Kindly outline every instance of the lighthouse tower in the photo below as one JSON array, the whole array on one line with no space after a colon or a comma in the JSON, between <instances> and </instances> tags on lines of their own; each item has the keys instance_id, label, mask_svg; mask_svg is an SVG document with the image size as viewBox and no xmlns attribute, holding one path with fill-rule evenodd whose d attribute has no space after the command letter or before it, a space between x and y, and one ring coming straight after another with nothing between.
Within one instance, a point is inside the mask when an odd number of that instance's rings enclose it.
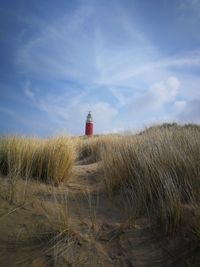
<instances>
[{"instance_id":1,"label":"lighthouse tower","mask_svg":"<svg viewBox=\"0 0 200 267\"><path fill-rule=\"evenodd\" d=\"M93 134L93 119L91 113L91 111L89 111L86 119L85 134L87 136L92 136Z\"/></svg>"}]
</instances>

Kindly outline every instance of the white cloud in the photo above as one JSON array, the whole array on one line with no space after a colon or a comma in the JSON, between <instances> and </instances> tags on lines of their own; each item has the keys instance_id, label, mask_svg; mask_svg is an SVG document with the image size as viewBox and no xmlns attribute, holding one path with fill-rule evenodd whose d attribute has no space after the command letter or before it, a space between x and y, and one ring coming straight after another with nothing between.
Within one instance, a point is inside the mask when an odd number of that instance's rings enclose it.
<instances>
[{"instance_id":1,"label":"white cloud","mask_svg":"<svg viewBox=\"0 0 200 267\"><path fill-rule=\"evenodd\" d=\"M130 16L122 9L116 9L117 4L112 6L112 12L118 15L110 17L110 9L98 4L94 1L83 1L77 9L73 10L66 16L38 24L40 30L30 40L26 40L19 49L17 55L17 61L20 72L44 80L64 81L68 80L78 82L80 86L87 84L98 94L94 102L90 101L89 95L82 89L85 94L68 99L64 92L53 93L47 97L44 92L36 102L36 91L28 81L24 90L25 95L34 102L36 107L47 114L57 129L68 128L72 132L81 132L87 111L92 109L98 127L98 131L103 131L105 127L111 129L115 128L114 121L122 109L129 112L129 122L132 118L134 112L148 113L153 112L158 113L168 104L174 103L174 109L176 114L186 109L187 105L185 101L183 97L179 98L180 90L180 72L183 70L200 69L200 51L188 52L181 55L171 56L161 53L159 47L150 40L145 32L141 29L134 16ZM99 97L103 93L94 89L102 84L107 91L111 92L114 99L119 102L115 106L116 101ZM195 94L195 89L190 97L193 98Z\"/></svg>"},{"instance_id":2,"label":"white cloud","mask_svg":"<svg viewBox=\"0 0 200 267\"><path fill-rule=\"evenodd\" d=\"M177 119L181 121L182 122L187 122L200 123L200 99L193 99L193 100L183 103L181 109L177 113L176 115Z\"/></svg>"},{"instance_id":3,"label":"white cloud","mask_svg":"<svg viewBox=\"0 0 200 267\"><path fill-rule=\"evenodd\" d=\"M92 84L102 84L107 86L126 85L134 84L143 80L149 83L155 82L158 78L165 79L169 76L173 68L179 69L183 68L200 67L200 51L190 52L183 55L169 57L161 54L159 47L150 40L137 22L136 16L130 16L123 6L113 5L113 12L116 12L117 16L110 19L110 8L106 9L101 5L92 1L88 1L78 5L80 6L66 16L61 17L47 23L40 23L40 30L32 39L28 40L18 49L17 60L20 72L33 75L45 79L69 79ZM87 27L92 24L89 31ZM103 15L104 20L100 19Z\"/></svg>"},{"instance_id":4,"label":"white cloud","mask_svg":"<svg viewBox=\"0 0 200 267\"><path fill-rule=\"evenodd\" d=\"M150 92L158 102L160 106L161 105L166 102L173 100L176 95L177 95L179 87L180 87L180 82L178 79L178 78L171 76L173 77L169 77L166 81L163 81L153 85L150 91Z\"/></svg>"},{"instance_id":5,"label":"white cloud","mask_svg":"<svg viewBox=\"0 0 200 267\"><path fill-rule=\"evenodd\" d=\"M146 112L150 110L158 110L162 108L165 104L174 100L178 93L178 91L180 87L180 82L178 78L173 76L172 76L167 79L167 80L156 83L152 85L150 89L142 93L140 93L132 97L132 99L128 102L128 106L130 110L140 112Z\"/></svg>"},{"instance_id":6,"label":"white cloud","mask_svg":"<svg viewBox=\"0 0 200 267\"><path fill-rule=\"evenodd\" d=\"M183 100L177 100L179 101L175 101L174 104L174 110L175 114L180 114L185 108L187 104L187 102Z\"/></svg>"},{"instance_id":7,"label":"white cloud","mask_svg":"<svg viewBox=\"0 0 200 267\"><path fill-rule=\"evenodd\" d=\"M129 97L127 95L127 91L120 88L110 87L109 88L109 89L113 96L117 99L119 106L123 106L127 104L126 103L129 101Z\"/></svg>"},{"instance_id":8,"label":"white cloud","mask_svg":"<svg viewBox=\"0 0 200 267\"><path fill-rule=\"evenodd\" d=\"M24 93L29 99L34 100L35 98L35 94L31 87L31 85L30 81L27 81L24 86Z\"/></svg>"},{"instance_id":9,"label":"white cloud","mask_svg":"<svg viewBox=\"0 0 200 267\"><path fill-rule=\"evenodd\" d=\"M185 55L177 57L161 58L163 57L161 57L155 61L153 58L148 62L141 61L140 63L136 64L132 62L127 62L126 66L117 69L113 74L103 78L105 79L98 82L105 84L119 84L122 82L126 83L127 80L130 80L132 77L134 82L135 77L139 77L141 78L145 76L153 75L153 77L158 77L158 73L161 71L167 73L170 68L177 68L182 69L180 68L196 67L200 67L200 53L199 51L195 51L195 53L189 53ZM128 59L132 60L131 57ZM130 81L128 81L129 83L130 85Z\"/></svg>"}]
</instances>

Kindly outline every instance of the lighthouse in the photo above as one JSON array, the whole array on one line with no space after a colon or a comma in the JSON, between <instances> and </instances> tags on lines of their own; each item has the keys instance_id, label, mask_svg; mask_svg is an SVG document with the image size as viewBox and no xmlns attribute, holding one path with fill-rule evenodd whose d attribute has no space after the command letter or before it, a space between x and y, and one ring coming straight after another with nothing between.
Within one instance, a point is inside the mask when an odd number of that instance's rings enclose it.
<instances>
[{"instance_id":1,"label":"lighthouse","mask_svg":"<svg viewBox=\"0 0 200 267\"><path fill-rule=\"evenodd\" d=\"M85 131L85 135L88 136L92 136L93 134L93 119L91 113L91 111L89 111L86 119Z\"/></svg>"}]
</instances>

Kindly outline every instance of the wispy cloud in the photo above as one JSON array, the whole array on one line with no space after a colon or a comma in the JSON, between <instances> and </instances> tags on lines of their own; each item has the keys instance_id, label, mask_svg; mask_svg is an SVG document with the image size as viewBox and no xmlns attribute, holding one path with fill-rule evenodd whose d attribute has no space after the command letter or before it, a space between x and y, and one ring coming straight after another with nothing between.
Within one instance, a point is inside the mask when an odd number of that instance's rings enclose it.
<instances>
[{"instance_id":1,"label":"wispy cloud","mask_svg":"<svg viewBox=\"0 0 200 267\"><path fill-rule=\"evenodd\" d=\"M131 111L139 113L140 112L146 112L150 110L157 110L162 109L165 104L169 102L174 100L178 93L178 91L180 87L180 82L177 77L169 77L167 80L159 82L151 86L151 88L143 93L140 93L135 96L134 96L128 101L127 105Z\"/></svg>"},{"instance_id":2,"label":"wispy cloud","mask_svg":"<svg viewBox=\"0 0 200 267\"><path fill-rule=\"evenodd\" d=\"M176 119L180 121L181 122L185 122L200 123L200 99L195 99L188 101L184 101L176 103L175 104L176 111L175 115Z\"/></svg>"},{"instance_id":3,"label":"wispy cloud","mask_svg":"<svg viewBox=\"0 0 200 267\"><path fill-rule=\"evenodd\" d=\"M60 97L55 98L53 94L52 95L44 96L39 99L32 99L35 107L41 111L46 113L49 119L52 121L56 128L53 133L60 132L64 131L72 134L72 132L76 134L84 133L84 124L86 115L89 110L92 110L93 114L95 118L95 132L101 132L107 129L108 131L111 124L112 126L112 120L117 116L118 111L108 103L103 101L96 101L93 103L88 103L83 94L82 96L78 95L63 103L60 101Z\"/></svg>"},{"instance_id":4,"label":"wispy cloud","mask_svg":"<svg viewBox=\"0 0 200 267\"><path fill-rule=\"evenodd\" d=\"M69 15L50 22L41 24L40 29L36 35L27 41L18 49L17 58L17 63L21 72L39 77L45 79L74 79L82 82L118 85L129 82L132 78L150 75L156 77L158 71L166 72L174 68L200 67L200 51L190 52L177 56L167 56L162 54L158 46L146 37L146 33L138 25L137 20L130 16L123 7L118 5L112 6L112 12L116 13L118 16L108 20L111 11L110 6L106 9L92 1L88 1L87 5L83 4L78 7ZM100 19L104 16L104 20Z\"/></svg>"},{"instance_id":5,"label":"wispy cloud","mask_svg":"<svg viewBox=\"0 0 200 267\"><path fill-rule=\"evenodd\" d=\"M8 115L16 118L17 117L16 112L15 112L12 110L2 106L0 106L0 111L4 113L8 114Z\"/></svg>"},{"instance_id":6,"label":"wispy cloud","mask_svg":"<svg viewBox=\"0 0 200 267\"><path fill-rule=\"evenodd\" d=\"M90 0L84 1L80 0L70 5L70 12L59 12L48 18L36 15L28 16L20 16L20 21L23 22L24 31L19 35L14 57L19 86L18 90L23 92L22 99L37 113L45 114L47 121L47 125L51 126L51 130L67 130L73 133L81 133L84 127L85 116L88 110L92 110L94 115L97 128L99 132L115 129L123 129L137 122L142 124L147 121L162 119L173 119L195 117L198 112L198 108L192 109L191 104L195 98L197 88L196 84L199 80L198 75L200 68L200 49L196 46L189 46L181 51L176 43L170 44L171 50L167 45L162 47L158 41L161 36L153 37L153 23L147 28L146 24L142 25L141 13L137 9L138 5L131 4L127 1L94 1ZM182 10L190 6L190 13L199 8L199 0L183 0ZM174 41L177 36L171 36ZM177 7L178 3L172 7Z\"/></svg>"},{"instance_id":7,"label":"wispy cloud","mask_svg":"<svg viewBox=\"0 0 200 267\"><path fill-rule=\"evenodd\" d=\"M8 120L9 122L11 118L12 124L10 123L11 124L5 128L7 129L4 130L7 135L7 133L18 134L28 134L35 135L39 133L42 135L47 132L48 129L49 131L49 135L53 133L53 131L52 127L43 123L38 119L34 120L30 120L27 116L22 116L20 113L13 109L4 107L5 106L0 106L0 112L4 114L4 116L7 115L9 119ZM17 123L15 123L13 125L13 121ZM17 126L21 125L20 126L20 127Z\"/></svg>"},{"instance_id":8,"label":"wispy cloud","mask_svg":"<svg viewBox=\"0 0 200 267\"><path fill-rule=\"evenodd\" d=\"M34 100L35 98L35 94L31 87L31 82L30 81L26 81L25 85L24 86L24 93L29 99Z\"/></svg>"}]
</instances>

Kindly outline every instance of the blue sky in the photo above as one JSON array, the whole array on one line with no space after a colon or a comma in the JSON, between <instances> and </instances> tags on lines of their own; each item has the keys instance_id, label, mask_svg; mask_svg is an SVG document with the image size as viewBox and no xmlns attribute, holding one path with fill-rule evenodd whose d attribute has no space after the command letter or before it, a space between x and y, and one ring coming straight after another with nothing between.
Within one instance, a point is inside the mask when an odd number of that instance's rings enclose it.
<instances>
[{"instance_id":1,"label":"blue sky","mask_svg":"<svg viewBox=\"0 0 200 267\"><path fill-rule=\"evenodd\" d=\"M200 36L199 32L200 24L200 0L67 0L49 1L1 0L0 13L0 133L47 136L68 133L74 135L83 135L86 115L88 110L92 110L94 119L96 133L107 133L141 128L156 123L176 121L182 123L200 123Z\"/></svg>"}]
</instances>

